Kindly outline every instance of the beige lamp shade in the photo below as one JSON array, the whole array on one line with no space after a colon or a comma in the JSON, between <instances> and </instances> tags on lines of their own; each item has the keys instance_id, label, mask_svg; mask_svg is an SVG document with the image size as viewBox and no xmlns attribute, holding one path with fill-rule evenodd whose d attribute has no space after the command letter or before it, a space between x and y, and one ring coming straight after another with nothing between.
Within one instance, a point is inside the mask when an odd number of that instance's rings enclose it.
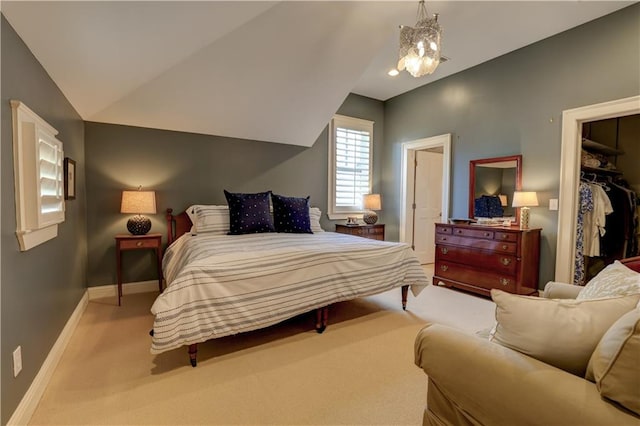
<instances>
[{"instance_id":1,"label":"beige lamp shade","mask_svg":"<svg viewBox=\"0 0 640 426\"><path fill-rule=\"evenodd\" d=\"M501 206L504 207L508 206L508 204L507 195L502 194L498 195L498 196L500 200Z\"/></svg>"},{"instance_id":2,"label":"beige lamp shade","mask_svg":"<svg viewBox=\"0 0 640 426\"><path fill-rule=\"evenodd\" d=\"M380 194L367 194L363 196L363 205L365 209L370 210L381 210L381 198Z\"/></svg>"},{"instance_id":3,"label":"beige lamp shade","mask_svg":"<svg viewBox=\"0 0 640 426\"><path fill-rule=\"evenodd\" d=\"M513 198L512 207L528 207L539 206L536 192L526 192L516 191Z\"/></svg>"},{"instance_id":4,"label":"beige lamp shade","mask_svg":"<svg viewBox=\"0 0 640 426\"><path fill-rule=\"evenodd\" d=\"M155 191L143 191L140 190L136 191L122 191L121 213L140 214L156 214L156 208Z\"/></svg>"}]
</instances>

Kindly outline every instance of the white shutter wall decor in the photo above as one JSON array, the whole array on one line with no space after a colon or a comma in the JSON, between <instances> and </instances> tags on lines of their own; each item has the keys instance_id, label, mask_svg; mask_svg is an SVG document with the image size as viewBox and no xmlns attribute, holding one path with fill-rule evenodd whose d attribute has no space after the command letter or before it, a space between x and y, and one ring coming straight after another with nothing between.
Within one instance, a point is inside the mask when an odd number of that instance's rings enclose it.
<instances>
[{"instance_id":1,"label":"white shutter wall decor","mask_svg":"<svg viewBox=\"0 0 640 426\"><path fill-rule=\"evenodd\" d=\"M372 180L371 166L372 162L372 142L373 122L371 121L336 115L332 121L329 147L330 151L329 160L329 203L328 214L331 219L344 219L348 214L363 213L362 196L371 192Z\"/></svg>"},{"instance_id":2,"label":"white shutter wall decor","mask_svg":"<svg viewBox=\"0 0 640 426\"><path fill-rule=\"evenodd\" d=\"M11 100L13 124L14 167L17 227L16 232L21 251L25 251L57 236L57 224L64 222L63 158L63 144L55 137L59 132L41 118L20 101Z\"/></svg>"}]
</instances>

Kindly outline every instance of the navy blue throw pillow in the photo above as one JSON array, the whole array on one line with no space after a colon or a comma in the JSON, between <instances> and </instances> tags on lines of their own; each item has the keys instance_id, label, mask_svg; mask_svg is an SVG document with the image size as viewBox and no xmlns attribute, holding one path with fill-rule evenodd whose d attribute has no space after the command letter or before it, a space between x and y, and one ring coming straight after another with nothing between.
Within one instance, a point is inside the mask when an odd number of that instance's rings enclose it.
<instances>
[{"instance_id":1,"label":"navy blue throw pillow","mask_svg":"<svg viewBox=\"0 0 640 426\"><path fill-rule=\"evenodd\" d=\"M286 197L274 194L271 194L274 216L274 223L276 232L289 233L313 233L311 229L309 211L309 196L305 198Z\"/></svg>"},{"instance_id":2,"label":"navy blue throw pillow","mask_svg":"<svg viewBox=\"0 0 640 426\"><path fill-rule=\"evenodd\" d=\"M271 191L260 193L251 194L233 193L223 190L229 207L230 223L230 230L227 235L237 235L255 233L275 232L270 212L269 196Z\"/></svg>"}]
</instances>

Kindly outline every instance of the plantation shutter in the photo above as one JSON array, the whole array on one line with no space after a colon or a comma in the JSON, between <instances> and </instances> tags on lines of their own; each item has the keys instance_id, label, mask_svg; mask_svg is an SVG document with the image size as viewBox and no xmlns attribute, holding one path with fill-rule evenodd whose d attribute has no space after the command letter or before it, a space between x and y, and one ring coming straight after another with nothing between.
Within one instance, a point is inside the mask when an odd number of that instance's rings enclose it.
<instances>
[{"instance_id":1,"label":"plantation shutter","mask_svg":"<svg viewBox=\"0 0 640 426\"><path fill-rule=\"evenodd\" d=\"M336 127L336 206L341 207L362 207L362 195L370 193L370 132L357 130L341 127Z\"/></svg>"}]
</instances>

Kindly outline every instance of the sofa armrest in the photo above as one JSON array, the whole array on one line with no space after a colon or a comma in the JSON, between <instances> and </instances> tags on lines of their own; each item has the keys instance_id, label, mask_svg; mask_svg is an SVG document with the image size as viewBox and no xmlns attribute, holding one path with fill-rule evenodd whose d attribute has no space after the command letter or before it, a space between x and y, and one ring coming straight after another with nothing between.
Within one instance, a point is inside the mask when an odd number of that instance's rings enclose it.
<instances>
[{"instance_id":1,"label":"sofa armrest","mask_svg":"<svg viewBox=\"0 0 640 426\"><path fill-rule=\"evenodd\" d=\"M584 287L576 285L559 282L555 282L551 281L546 284L543 292L542 297L552 299L575 299L579 293Z\"/></svg>"},{"instance_id":2,"label":"sofa armrest","mask_svg":"<svg viewBox=\"0 0 640 426\"><path fill-rule=\"evenodd\" d=\"M640 419L602 399L594 383L487 340L441 325L428 325L418 333L415 343L415 364L422 368L441 393L469 418L474 420L473 424L495 425L535 424L554 425L640 425Z\"/></svg>"}]
</instances>

